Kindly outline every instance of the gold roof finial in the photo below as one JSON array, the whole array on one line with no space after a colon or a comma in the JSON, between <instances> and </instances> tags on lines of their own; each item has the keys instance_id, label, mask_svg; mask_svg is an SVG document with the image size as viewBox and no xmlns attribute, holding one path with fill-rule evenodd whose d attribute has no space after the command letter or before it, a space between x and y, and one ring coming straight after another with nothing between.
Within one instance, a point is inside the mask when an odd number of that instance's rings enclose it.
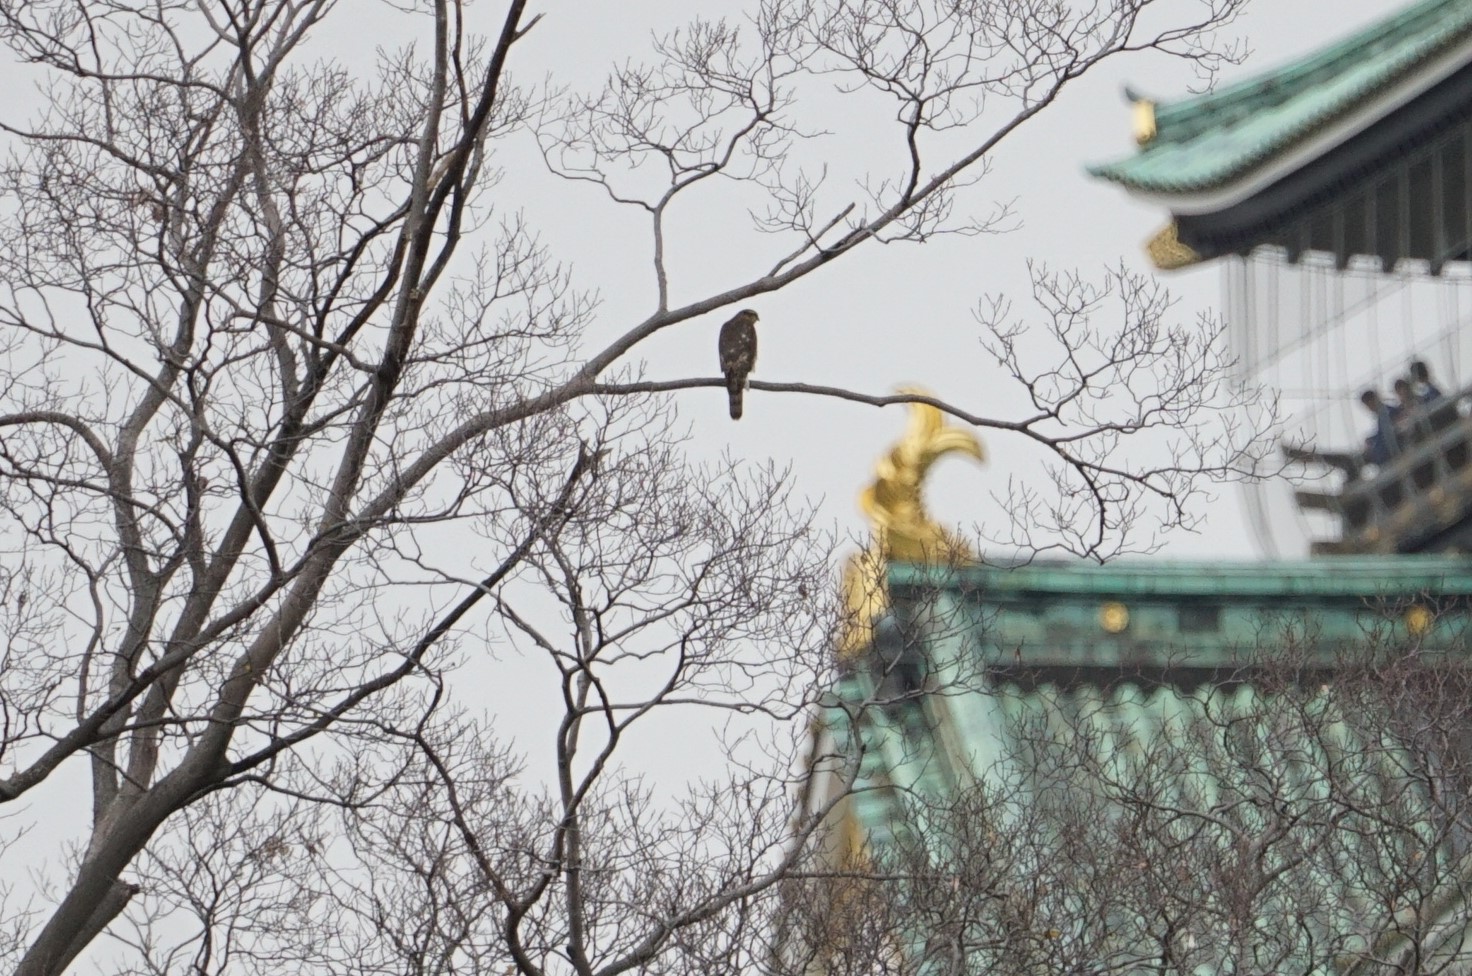
<instances>
[{"instance_id":1,"label":"gold roof finial","mask_svg":"<svg viewBox=\"0 0 1472 976\"><path fill-rule=\"evenodd\" d=\"M1143 147L1152 141L1157 134L1156 103L1152 100L1141 98L1135 98L1132 105L1133 119L1133 132L1136 144Z\"/></svg>"},{"instance_id":2,"label":"gold roof finial","mask_svg":"<svg viewBox=\"0 0 1472 976\"><path fill-rule=\"evenodd\" d=\"M900 561L926 563L947 561L970 550L928 515L924 507L922 495L923 481L932 465L943 456L952 453L962 453L984 461L984 452L976 435L970 430L946 426L944 416L938 408L927 404L911 403L909 423L904 434L894 448L876 464L876 480L860 494L859 506L871 520L876 541L888 557ZM925 391L915 388L901 388L901 393L927 395Z\"/></svg>"},{"instance_id":3,"label":"gold roof finial","mask_svg":"<svg viewBox=\"0 0 1472 976\"><path fill-rule=\"evenodd\" d=\"M889 604L885 581L885 567L889 561L942 564L974 558L969 546L930 517L923 504L923 482L932 464L947 454L962 453L981 461L986 457L978 437L967 429L946 426L943 412L930 404L911 403L907 430L893 449L876 464L876 480L860 494L859 504L872 523L872 541L870 547L850 558L843 574L843 589L848 621L839 643L839 656L847 658L872 642L872 622L886 611ZM901 392L927 396L926 391L915 388L901 388Z\"/></svg>"}]
</instances>

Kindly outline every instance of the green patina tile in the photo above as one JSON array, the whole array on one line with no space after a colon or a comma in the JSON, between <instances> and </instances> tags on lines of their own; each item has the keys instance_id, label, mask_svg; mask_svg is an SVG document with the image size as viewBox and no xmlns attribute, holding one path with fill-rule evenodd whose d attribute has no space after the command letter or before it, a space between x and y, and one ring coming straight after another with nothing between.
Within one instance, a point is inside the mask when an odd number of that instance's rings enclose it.
<instances>
[{"instance_id":1,"label":"green patina tile","mask_svg":"<svg viewBox=\"0 0 1472 976\"><path fill-rule=\"evenodd\" d=\"M1088 168L1091 174L1141 191L1173 193L1201 191L1222 186L1298 143L1472 35L1472 4L1462 0L1425 0L1338 43L1272 71L1201 96L1155 106L1156 136L1131 158Z\"/></svg>"}]
</instances>

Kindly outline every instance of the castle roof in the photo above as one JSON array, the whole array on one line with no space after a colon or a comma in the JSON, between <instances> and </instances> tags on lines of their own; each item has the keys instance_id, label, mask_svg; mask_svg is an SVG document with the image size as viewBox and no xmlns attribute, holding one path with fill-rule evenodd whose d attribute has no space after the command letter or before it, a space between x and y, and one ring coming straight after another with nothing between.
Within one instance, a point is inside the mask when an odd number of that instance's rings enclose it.
<instances>
[{"instance_id":1,"label":"castle roof","mask_svg":"<svg viewBox=\"0 0 1472 976\"><path fill-rule=\"evenodd\" d=\"M1406 257L1430 261L1436 270L1445 260L1465 257L1469 222L1468 120L1472 113L1472 5L1462 0L1422 0L1407 9L1285 65L1204 95L1159 103L1137 99L1139 152L1128 158L1090 168L1090 172L1172 211L1175 232L1152 242L1151 254L1161 266L1177 266L1266 244L1284 247L1292 257L1309 250L1333 252L1342 264L1355 254L1377 256L1387 265Z\"/></svg>"}]
</instances>

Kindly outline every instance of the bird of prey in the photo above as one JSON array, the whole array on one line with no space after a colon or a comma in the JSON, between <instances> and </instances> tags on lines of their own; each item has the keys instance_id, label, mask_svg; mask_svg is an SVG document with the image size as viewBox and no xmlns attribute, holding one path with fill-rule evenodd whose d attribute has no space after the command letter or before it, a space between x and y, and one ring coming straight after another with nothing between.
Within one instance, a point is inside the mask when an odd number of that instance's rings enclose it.
<instances>
[{"instance_id":1,"label":"bird of prey","mask_svg":"<svg viewBox=\"0 0 1472 976\"><path fill-rule=\"evenodd\" d=\"M755 325L759 317L754 310L747 309L739 312L724 324L720 332L718 349L721 369L725 377L728 391L730 416L733 420L741 418L743 410L742 398L748 375L754 367L757 349L757 339Z\"/></svg>"}]
</instances>

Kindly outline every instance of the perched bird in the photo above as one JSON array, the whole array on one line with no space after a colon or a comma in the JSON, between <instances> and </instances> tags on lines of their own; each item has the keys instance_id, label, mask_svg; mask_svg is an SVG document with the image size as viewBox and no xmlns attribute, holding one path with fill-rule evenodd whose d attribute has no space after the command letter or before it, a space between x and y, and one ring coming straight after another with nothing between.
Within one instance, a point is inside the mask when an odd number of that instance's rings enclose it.
<instances>
[{"instance_id":1,"label":"perched bird","mask_svg":"<svg viewBox=\"0 0 1472 976\"><path fill-rule=\"evenodd\" d=\"M724 324L720 332L718 349L721 369L726 378L729 400L729 410L732 420L741 418L743 410L742 397L748 376L754 367L757 349L757 339L755 325L759 317L754 310L747 309L739 312Z\"/></svg>"}]
</instances>

